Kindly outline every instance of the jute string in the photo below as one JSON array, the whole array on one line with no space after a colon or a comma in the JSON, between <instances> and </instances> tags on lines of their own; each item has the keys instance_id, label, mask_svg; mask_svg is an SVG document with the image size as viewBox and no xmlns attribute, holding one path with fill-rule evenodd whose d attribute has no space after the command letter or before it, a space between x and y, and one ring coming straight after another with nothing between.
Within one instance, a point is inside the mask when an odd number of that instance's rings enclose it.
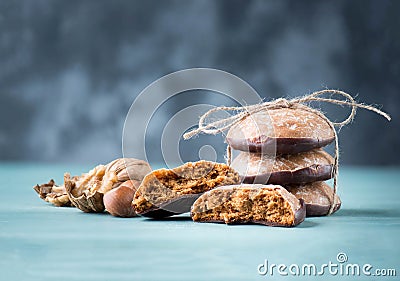
<instances>
[{"instance_id":1,"label":"jute string","mask_svg":"<svg viewBox=\"0 0 400 281\"><path fill-rule=\"evenodd\" d=\"M355 116L357 108L362 108L376 113L384 117L390 122L391 118L388 114L373 106L356 102L352 96L345 92L338 90L324 89L326 90L317 91L306 96L290 99L281 98L274 100L265 102L258 104L239 107L230 107L224 106L213 108L200 117L199 121L198 128L189 132L184 134L184 139L188 139L201 133L215 135L224 131L237 124L249 116L256 113L267 110L284 108L301 109L314 113L326 121L334 132L335 153L334 160L334 165L332 171L333 183L333 197L331 202L333 202L329 211L330 215L333 211L336 202L336 195L338 187L339 149L338 135L335 127L341 127L351 123ZM351 107L351 111L345 120L339 122L334 122L329 119L319 110L312 108L305 104L311 102L321 102ZM229 117L220 119L216 121L208 122L206 120L210 115L223 111L233 111L235 113ZM232 156L230 147L228 144L226 158L228 166L230 165ZM334 95L344 97L345 99L332 98ZM331 95L327 98L321 96L329 94Z\"/></svg>"}]
</instances>

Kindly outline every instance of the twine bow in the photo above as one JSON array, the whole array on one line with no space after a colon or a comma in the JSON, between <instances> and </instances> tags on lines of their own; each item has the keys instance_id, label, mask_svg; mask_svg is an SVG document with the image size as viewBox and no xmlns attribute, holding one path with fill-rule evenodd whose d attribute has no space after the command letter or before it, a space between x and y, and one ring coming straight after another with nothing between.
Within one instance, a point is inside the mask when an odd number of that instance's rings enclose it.
<instances>
[{"instance_id":1,"label":"twine bow","mask_svg":"<svg viewBox=\"0 0 400 281\"><path fill-rule=\"evenodd\" d=\"M328 214L332 214L336 201L337 185L339 161L339 146L337 132L335 127L341 127L352 122L355 116L357 108L362 108L377 113L390 121L391 117L386 113L371 105L356 102L352 96L345 92L338 90L324 89L326 90L317 91L306 96L290 99L290 100L282 98L253 105L238 107L228 107L224 106L213 108L200 117L199 121L198 128L184 134L184 139L189 139L201 133L210 134L215 135L224 131L237 124L250 115L263 111L274 109L287 108L291 108L295 109L300 108L316 114L327 122L334 132L335 146L334 166L332 172L334 182L332 204ZM329 119L319 110L310 107L304 104L313 101L322 102L351 107L351 111L347 118L340 122L334 122ZM212 122L206 122L207 117L216 112L229 111L237 112L229 117L220 119ZM227 161L230 166L231 160L231 149L228 144L227 151ZM343 96L345 100L333 98L333 95ZM320 97L326 94L332 94L329 98Z\"/></svg>"}]
</instances>

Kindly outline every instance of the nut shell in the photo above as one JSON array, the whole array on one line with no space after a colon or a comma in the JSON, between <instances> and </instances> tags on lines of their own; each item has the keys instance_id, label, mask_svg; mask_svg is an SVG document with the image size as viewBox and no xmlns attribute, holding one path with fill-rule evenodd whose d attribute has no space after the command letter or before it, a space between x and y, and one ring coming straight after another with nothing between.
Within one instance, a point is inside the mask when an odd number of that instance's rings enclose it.
<instances>
[{"instance_id":1,"label":"nut shell","mask_svg":"<svg viewBox=\"0 0 400 281\"><path fill-rule=\"evenodd\" d=\"M151 168L146 161L133 158L119 158L107 164L106 172L115 172L117 176L118 182L124 182L130 180L142 181L145 175L151 172Z\"/></svg>"},{"instance_id":2,"label":"nut shell","mask_svg":"<svg viewBox=\"0 0 400 281\"><path fill-rule=\"evenodd\" d=\"M65 188L64 185L59 186L55 184L54 180L52 178L48 183L34 186L34 189L38 194L40 198L58 207L69 207L71 206L71 202L69 198Z\"/></svg>"},{"instance_id":3,"label":"nut shell","mask_svg":"<svg viewBox=\"0 0 400 281\"><path fill-rule=\"evenodd\" d=\"M64 182L67 193L71 201L76 207L85 212L103 212L105 208L103 202L103 197L104 193L116 187L118 182L116 173L114 172L105 173L107 167L103 165L98 165L86 174L79 177L71 177L67 172L64 176Z\"/></svg>"}]
</instances>

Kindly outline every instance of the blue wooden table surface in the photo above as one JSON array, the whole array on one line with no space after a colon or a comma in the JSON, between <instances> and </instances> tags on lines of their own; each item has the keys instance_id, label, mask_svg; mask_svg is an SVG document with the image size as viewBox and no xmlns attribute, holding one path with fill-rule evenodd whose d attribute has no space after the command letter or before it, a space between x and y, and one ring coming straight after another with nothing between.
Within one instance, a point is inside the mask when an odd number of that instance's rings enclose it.
<instances>
[{"instance_id":1,"label":"blue wooden table surface","mask_svg":"<svg viewBox=\"0 0 400 281\"><path fill-rule=\"evenodd\" d=\"M400 276L400 199L399 168L367 168L341 167L339 193L343 202L342 209L331 217L309 218L296 228L267 227L258 225L243 225L227 226L223 224L202 224L192 222L187 214L164 220L154 220L143 218L120 219L106 214L86 214L75 208L56 208L40 200L32 188L33 184L45 182L52 177L61 182L63 173L69 170L73 175L85 172L89 167L65 165L1 164L0 172L0 280L207 280L310 280L309 276L295 276L286 269L287 277L275 271L271 277L271 270L262 276L257 268L267 260L269 264L283 264L295 271L297 265L314 264L319 271L323 264L336 263L339 269L347 264L372 265L371 274L377 269L396 269L396 276ZM366 276L361 272L360 276L342 276L346 273L330 274L325 267L324 276L311 276L323 280L398 280L400 277L391 277ZM340 264L336 256L340 253L346 254L347 260ZM260 266L261 274L266 266Z\"/></svg>"}]
</instances>

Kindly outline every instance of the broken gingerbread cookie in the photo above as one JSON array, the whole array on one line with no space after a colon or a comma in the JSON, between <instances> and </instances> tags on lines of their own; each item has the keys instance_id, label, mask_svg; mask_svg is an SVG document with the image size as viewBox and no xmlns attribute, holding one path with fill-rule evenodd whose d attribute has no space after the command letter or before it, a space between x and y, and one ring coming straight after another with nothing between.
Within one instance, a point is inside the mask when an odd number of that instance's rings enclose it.
<instances>
[{"instance_id":1,"label":"broken gingerbread cookie","mask_svg":"<svg viewBox=\"0 0 400 281\"><path fill-rule=\"evenodd\" d=\"M289 227L298 225L304 220L306 213L306 208L304 202L298 199L281 186L277 185L264 185L247 184L243 185L236 185L220 187L207 192L200 196L194 203L191 210L191 216L194 221L199 222L222 222L227 224L250 223L264 224L270 226L284 226Z\"/></svg>"},{"instance_id":2,"label":"broken gingerbread cookie","mask_svg":"<svg viewBox=\"0 0 400 281\"><path fill-rule=\"evenodd\" d=\"M238 173L226 164L217 163L206 161L200 161L196 162L188 162L183 165L173 169L162 169L153 171L145 177L135 194L133 204L134 208L139 215L156 218L160 218L182 213L189 212L192 204L201 194L218 186L238 184L240 180Z\"/></svg>"}]
</instances>

